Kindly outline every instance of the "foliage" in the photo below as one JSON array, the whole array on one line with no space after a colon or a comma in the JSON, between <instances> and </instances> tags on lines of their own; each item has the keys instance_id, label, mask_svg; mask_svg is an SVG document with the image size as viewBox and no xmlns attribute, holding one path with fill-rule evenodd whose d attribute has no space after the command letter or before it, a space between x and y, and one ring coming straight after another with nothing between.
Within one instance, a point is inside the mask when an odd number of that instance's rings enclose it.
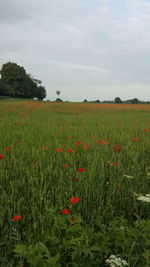
<instances>
[{"instance_id":1,"label":"foliage","mask_svg":"<svg viewBox=\"0 0 150 267\"><path fill-rule=\"evenodd\" d=\"M46 92L44 87L42 86L37 86L42 82L38 80L33 78L30 74L26 74L26 72L24 68L20 66L15 63L7 62L9 63L3 64L0 74L1 72L0 89L0 95L3 96L8 96L22 98L32 98L36 97L41 100L46 97Z\"/></svg>"},{"instance_id":2,"label":"foliage","mask_svg":"<svg viewBox=\"0 0 150 267\"><path fill-rule=\"evenodd\" d=\"M118 97L116 97L114 101L116 103L122 103L122 100Z\"/></svg>"}]
</instances>

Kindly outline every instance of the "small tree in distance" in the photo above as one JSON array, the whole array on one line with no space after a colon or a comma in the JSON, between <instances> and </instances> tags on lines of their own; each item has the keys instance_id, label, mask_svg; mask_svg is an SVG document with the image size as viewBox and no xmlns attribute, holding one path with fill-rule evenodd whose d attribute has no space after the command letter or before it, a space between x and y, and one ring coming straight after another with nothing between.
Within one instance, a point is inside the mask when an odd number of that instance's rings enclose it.
<instances>
[{"instance_id":1,"label":"small tree in distance","mask_svg":"<svg viewBox=\"0 0 150 267\"><path fill-rule=\"evenodd\" d=\"M114 102L120 104L118 103L122 103L122 99L121 101L120 97L116 97L114 101Z\"/></svg>"}]
</instances>

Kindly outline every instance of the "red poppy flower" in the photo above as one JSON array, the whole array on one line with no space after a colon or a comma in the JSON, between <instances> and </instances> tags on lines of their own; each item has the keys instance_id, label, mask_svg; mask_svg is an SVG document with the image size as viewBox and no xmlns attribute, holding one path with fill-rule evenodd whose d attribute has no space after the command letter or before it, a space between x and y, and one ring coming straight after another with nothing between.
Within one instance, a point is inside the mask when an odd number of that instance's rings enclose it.
<instances>
[{"instance_id":1,"label":"red poppy flower","mask_svg":"<svg viewBox=\"0 0 150 267\"><path fill-rule=\"evenodd\" d=\"M96 143L103 143L103 140L100 140Z\"/></svg>"},{"instance_id":2,"label":"red poppy flower","mask_svg":"<svg viewBox=\"0 0 150 267\"><path fill-rule=\"evenodd\" d=\"M86 170L84 168L80 168L76 171L80 172L84 172Z\"/></svg>"},{"instance_id":3,"label":"red poppy flower","mask_svg":"<svg viewBox=\"0 0 150 267\"><path fill-rule=\"evenodd\" d=\"M6 147L5 150L6 151L11 151L10 147Z\"/></svg>"},{"instance_id":4,"label":"red poppy flower","mask_svg":"<svg viewBox=\"0 0 150 267\"><path fill-rule=\"evenodd\" d=\"M149 130L145 128L143 131L146 132Z\"/></svg>"},{"instance_id":5,"label":"red poppy flower","mask_svg":"<svg viewBox=\"0 0 150 267\"><path fill-rule=\"evenodd\" d=\"M79 203L80 202L80 198L72 198L70 201L70 203L74 204L75 203Z\"/></svg>"},{"instance_id":6,"label":"red poppy flower","mask_svg":"<svg viewBox=\"0 0 150 267\"><path fill-rule=\"evenodd\" d=\"M76 146L78 146L82 143L80 141L76 141Z\"/></svg>"},{"instance_id":7,"label":"red poppy flower","mask_svg":"<svg viewBox=\"0 0 150 267\"><path fill-rule=\"evenodd\" d=\"M78 182L78 178L74 178L73 180L74 182Z\"/></svg>"},{"instance_id":8,"label":"red poppy flower","mask_svg":"<svg viewBox=\"0 0 150 267\"><path fill-rule=\"evenodd\" d=\"M73 216L72 218L72 222L75 222L76 220Z\"/></svg>"},{"instance_id":9,"label":"red poppy flower","mask_svg":"<svg viewBox=\"0 0 150 267\"><path fill-rule=\"evenodd\" d=\"M68 149L68 153L69 151L70 153L74 151L72 149Z\"/></svg>"},{"instance_id":10,"label":"red poppy flower","mask_svg":"<svg viewBox=\"0 0 150 267\"><path fill-rule=\"evenodd\" d=\"M70 211L66 208L62 210L62 214L65 215L69 215L70 213Z\"/></svg>"},{"instance_id":11,"label":"red poppy flower","mask_svg":"<svg viewBox=\"0 0 150 267\"><path fill-rule=\"evenodd\" d=\"M21 221L23 219L22 216L18 215L17 215L13 217L12 221Z\"/></svg>"},{"instance_id":12,"label":"red poppy flower","mask_svg":"<svg viewBox=\"0 0 150 267\"><path fill-rule=\"evenodd\" d=\"M68 164L64 164L64 167L68 167Z\"/></svg>"},{"instance_id":13,"label":"red poppy flower","mask_svg":"<svg viewBox=\"0 0 150 267\"><path fill-rule=\"evenodd\" d=\"M61 148L57 148L55 149L59 152L61 152Z\"/></svg>"},{"instance_id":14,"label":"red poppy flower","mask_svg":"<svg viewBox=\"0 0 150 267\"><path fill-rule=\"evenodd\" d=\"M43 146L42 149L43 151L47 150L46 146Z\"/></svg>"},{"instance_id":15,"label":"red poppy flower","mask_svg":"<svg viewBox=\"0 0 150 267\"><path fill-rule=\"evenodd\" d=\"M14 122L14 125L18 125L22 123L20 122Z\"/></svg>"},{"instance_id":16,"label":"red poppy flower","mask_svg":"<svg viewBox=\"0 0 150 267\"><path fill-rule=\"evenodd\" d=\"M114 162L114 166L118 166L118 162Z\"/></svg>"},{"instance_id":17,"label":"red poppy flower","mask_svg":"<svg viewBox=\"0 0 150 267\"><path fill-rule=\"evenodd\" d=\"M3 159L5 157L2 155L0 155L0 159Z\"/></svg>"},{"instance_id":18,"label":"red poppy flower","mask_svg":"<svg viewBox=\"0 0 150 267\"><path fill-rule=\"evenodd\" d=\"M134 141L138 141L138 138L134 138Z\"/></svg>"}]
</instances>

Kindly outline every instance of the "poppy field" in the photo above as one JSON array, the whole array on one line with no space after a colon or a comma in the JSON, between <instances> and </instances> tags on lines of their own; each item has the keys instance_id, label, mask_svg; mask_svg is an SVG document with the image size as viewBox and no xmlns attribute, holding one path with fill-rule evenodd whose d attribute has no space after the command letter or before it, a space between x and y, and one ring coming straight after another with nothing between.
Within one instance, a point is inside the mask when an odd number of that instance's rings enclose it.
<instances>
[{"instance_id":1,"label":"poppy field","mask_svg":"<svg viewBox=\"0 0 150 267\"><path fill-rule=\"evenodd\" d=\"M150 105L105 104L75 103L58 103L31 101L17 101L0 101L0 218L0 266L34 266L45 267L49 266L56 267L105 267L127 266L136 267L150 267L150 243L149 239L150 233Z\"/></svg>"}]
</instances>

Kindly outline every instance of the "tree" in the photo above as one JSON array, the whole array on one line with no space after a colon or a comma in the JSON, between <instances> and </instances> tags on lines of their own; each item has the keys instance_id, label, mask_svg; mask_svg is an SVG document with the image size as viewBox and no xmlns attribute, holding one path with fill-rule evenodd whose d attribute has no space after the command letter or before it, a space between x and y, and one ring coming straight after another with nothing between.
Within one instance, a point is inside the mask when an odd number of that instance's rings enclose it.
<instances>
[{"instance_id":1,"label":"tree","mask_svg":"<svg viewBox=\"0 0 150 267\"><path fill-rule=\"evenodd\" d=\"M56 102L63 102L63 100L59 98L58 99L57 97Z\"/></svg>"},{"instance_id":2,"label":"tree","mask_svg":"<svg viewBox=\"0 0 150 267\"><path fill-rule=\"evenodd\" d=\"M38 87L37 88L37 93L36 97L40 100L43 100L46 96L46 91L44 86L40 86Z\"/></svg>"},{"instance_id":3,"label":"tree","mask_svg":"<svg viewBox=\"0 0 150 267\"><path fill-rule=\"evenodd\" d=\"M84 99L83 103L87 103L88 102L87 99Z\"/></svg>"},{"instance_id":4,"label":"tree","mask_svg":"<svg viewBox=\"0 0 150 267\"><path fill-rule=\"evenodd\" d=\"M120 97L116 97L114 101L114 102L120 104L118 103L122 103L122 99L121 101Z\"/></svg>"},{"instance_id":5,"label":"tree","mask_svg":"<svg viewBox=\"0 0 150 267\"><path fill-rule=\"evenodd\" d=\"M0 94L3 95L15 97L24 98L32 98L36 97L41 100L46 97L46 92L45 88L41 85L41 81L37 79L34 79L32 75L30 74L26 74L26 72L24 68L14 63L9 62L5 64L4 63L0 72L1 76L1 85Z\"/></svg>"},{"instance_id":6,"label":"tree","mask_svg":"<svg viewBox=\"0 0 150 267\"><path fill-rule=\"evenodd\" d=\"M138 102L139 102L137 98L133 98L131 101L132 104L138 104Z\"/></svg>"},{"instance_id":7,"label":"tree","mask_svg":"<svg viewBox=\"0 0 150 267\"><path fill-rule=\"evenodd\" d=\"M13 97L14 93L11 87L12 86L10 86L6 84L0 79L0 96L8 96Z\"/></svg>"}]
</instances>

